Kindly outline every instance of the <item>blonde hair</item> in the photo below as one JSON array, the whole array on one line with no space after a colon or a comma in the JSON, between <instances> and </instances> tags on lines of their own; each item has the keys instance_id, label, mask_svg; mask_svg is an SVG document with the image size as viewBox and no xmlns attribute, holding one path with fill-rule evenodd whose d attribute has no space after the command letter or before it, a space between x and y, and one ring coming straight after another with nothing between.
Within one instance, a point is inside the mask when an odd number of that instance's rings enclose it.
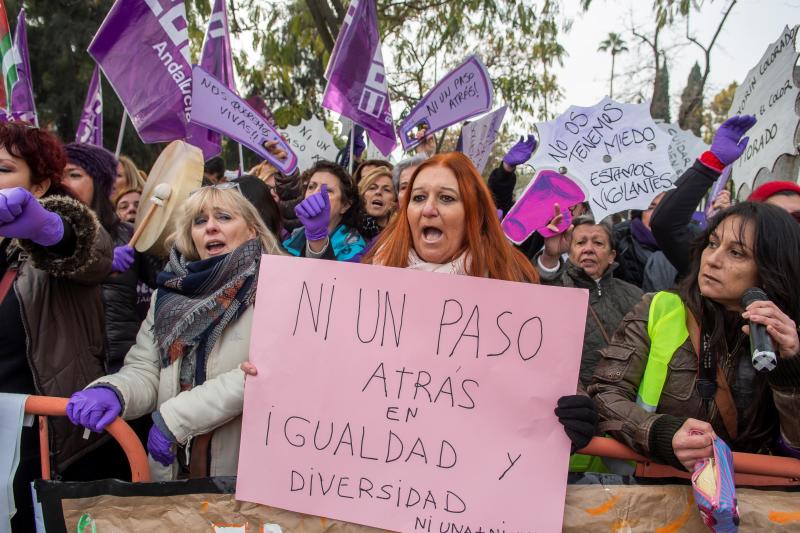
<instances>
[{"instance_id":1,"label":"blonde hair","mask_svg":"<svg viewBox=\"0 0 800 533\"><path fill-rule=\"evenodd\" d=\"M362 176L362 178L358 184L358 190L359 196L363 197L365 193L374 182L381 177L388 177L391 183L392 179L392 170L384 166L379 166L369 171ZM396 191L394 191L396 197Z\"/></svg>"},{"instance_id":2,"label":"blonde hair","mask_svg":"<svg viewBox=\"0 0 800 533\"><path fill-rule=\"evenodd\" d=\"M208 208L222 209L242 218L247 226L256 233L256 238L261 242L263 254L284 255L275 235L266 226L255 207L235 188L225 189L209 186L197 190L186 199L175 221L175 231L167 240L167 245L174 245L187 261L194 261L200 258L192 237L192 228L195 217Z\"/></svg>"},{"instance_id":3,"label":"blonde hair","mask_svg":"<svg viewBox=\"0 0 800 533\"><path fill-rule=\"evenodd\" d=\"M122 197L130 193L138 193L141 195L143 189L135 189L123 188L113 196L112 201L112 205L113 203L115 210L119 202Z\"/></svg>"},{"instance_id":4,"label":"blonde hair","mask_svg":"<svg viewBox=\"0 0 800 533\"><path fill-rule=\"evenodd\" d=\"M119 157L119 162L123 168L123 174L125 177L125 184L122 189L144 189L145 182L139 173L139 170L130 158L123 155Z\"/></svg>"}]
</instances>

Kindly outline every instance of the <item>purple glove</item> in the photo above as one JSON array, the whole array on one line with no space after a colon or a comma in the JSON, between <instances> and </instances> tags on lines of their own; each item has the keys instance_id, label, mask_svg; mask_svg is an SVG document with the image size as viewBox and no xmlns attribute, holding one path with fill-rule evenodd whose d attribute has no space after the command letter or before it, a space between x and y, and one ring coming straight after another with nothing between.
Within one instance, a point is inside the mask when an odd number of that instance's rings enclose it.
<instances>
[{"instance_id":1,"label":"purple glove","mask_svg":"<svg viewBox=\"0 0 800 533\"><path fill-rule=\"evenodd\" d=\"M711 145L710 150L722 164L726 166L734 162L741 156L745 149L750 137L742 137L746 131L750 129L756 122L756 117L748 115L737 115L728 119L718 128Z\"/></svg>"},{"instance_id":2,"label":"purple glove","mask_svg":"<svg viewBox=\"0 0 800 533\"><path fill-rule=\"evenodd\" d=\"M158 462L164 466L170 466L175 460L175 455L172 449L173 441L164 435L158 427L154 424L151 428L148 436L147 447L149 454Z\"/></svg>"},{"instance_id":3,"label":"purple glove","mask_svg":"<svg viewBox=\"0 0 800 533\"><path fill-rule=\"evenodd\" d=\"M328 236L328 225L330 221L330 202L328 194L327 185L323 184L318 193L313 194L298 204L295 208L295 212L305 229L305 233L307 240L322 240Z\"/></svg>"},{"instance_id":4,"label":"purple glove","mask_svg":"<svg viewBox=\"0 0 800 533\"><path fill-rule=\"evenodd\" d=\"M126 245L122 246L118 246L114 248L112 266L112 271L121 273L127 271L134 261L134 251L133 247Z\"/></svg>"},{"instance_id":5,"label":"purple glove","mask_svg":"<svg viewBox=\"0 0 800 533\"><path fill-rule=\"evenodd\" d=\"M528 135L527 140L524 140L522 136L519 142L515 144L503 158L503 162L510 166L516 166L524 163L530 159L533 152L537 146L537 142L533 135Z\"/></svg>"},{"instance_id":6,"label":"purple glove","mask_svg":"<svg viewBox=\"0 0 800 533\"><path fill-rule=\"evenodd\" d=\"M102 432L106 426L115 420L122 410L120 402L115 392L107 387L94 387L72 394L66 408L66 412L69 419L73 424L84 426L95 432Z\"/></svg>"},{"instance_id":7,"label":"purple glove","mask_svg":"<svg viewBox=\"0 0 800 533\"><path fill-rule=\"evenodd\" d=\"M13 188L0 190L0 236L12 238L28 239L42 246L50 246L59 242L63 237L64 232L63 221L59 215L45 209L31 193L23 188L17 187Z\"/></svg>"}]
</instances>

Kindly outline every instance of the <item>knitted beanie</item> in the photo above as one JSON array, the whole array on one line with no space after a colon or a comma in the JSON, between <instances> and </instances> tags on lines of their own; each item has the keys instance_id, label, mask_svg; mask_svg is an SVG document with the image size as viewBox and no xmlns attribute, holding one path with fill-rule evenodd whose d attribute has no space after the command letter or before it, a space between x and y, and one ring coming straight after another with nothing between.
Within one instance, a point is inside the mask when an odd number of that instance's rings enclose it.
<instances>
[{"instance_id":1,"label":"knitted beanie","mask_svg":"<svg viewBox=\"0 0 800 533\"><path fill-rule=\"evenodd\" d=\"M755 189L748 198L748 201L763 202L776 194L783 192L792 192L800 195L800 186L794 182L784 181L775 181L771 182L765 183Z\"/></svg>"},{"instance_id":2,"label":"knitted beanie","mask_svg":"<svg viewBox=\"0 0 800 533\"><path fill-rule=\"evenodd\" d=\"M112 153L101 147L85 143L73 143L65 144L68 163L81 167L84 171L92 177L96 189L103 192L106 197L110 197L116 176L117 165L117 161Z\"/></svg>"}]
</instances>

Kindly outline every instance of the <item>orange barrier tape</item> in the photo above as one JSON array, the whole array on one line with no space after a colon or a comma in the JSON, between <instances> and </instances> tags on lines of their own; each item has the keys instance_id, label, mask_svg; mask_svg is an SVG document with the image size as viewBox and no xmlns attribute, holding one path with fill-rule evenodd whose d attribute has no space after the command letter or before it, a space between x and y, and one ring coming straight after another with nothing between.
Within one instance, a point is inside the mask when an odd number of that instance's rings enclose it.
<instances>
[{"instance_id":1,"label":"orange barrier tape","mask_svg":"<svg viewBox=\"0 0 800 533\"><path fill-rule=\"evenodd\" d=\"M800 485L800 460L788 457L732 452L737 484L758 485ZM640 477L689 477L689 473L669 466L657 464L638 454L623 444L611 438L601 437L594 437L587 447L577 452L588 455L635 461L639 463L635 474Z\"/></svg>"},{"instance_id":2,"label":"orange barrier tape","mask_svg":"<svg viewBox=\"0 0 800 533\"><path fill-rule=\"evenodd\" d=\"M106 427L106 431L113 436L120 445L128 458L133 482L143 482L150 481L150 474L148 461L146 453L138 437L130 426L119 417ZM67 398L39 396L29 396L26 401L25 413L43 416L66 416ZM50 479L49 450L49 442L47 436L47 424L40 417L40 437L42 464L42 479Z\"/></svg>"}]
</instances>

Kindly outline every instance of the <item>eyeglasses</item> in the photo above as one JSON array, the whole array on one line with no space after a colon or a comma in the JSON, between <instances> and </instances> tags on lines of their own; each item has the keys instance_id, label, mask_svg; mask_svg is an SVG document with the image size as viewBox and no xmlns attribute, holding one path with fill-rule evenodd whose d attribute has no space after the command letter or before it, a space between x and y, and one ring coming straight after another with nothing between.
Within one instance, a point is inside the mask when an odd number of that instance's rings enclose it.
<instances>
[{"instance_id":1,"label":"eyeglasses","mask_svg":"<svg viewBox=\"0 0 800 533\"><path fill-rule=\"evenodd\" d=\"M194 190L189 193L190 197L199 191L204 189L211 188L221 190L237 189L240 194L242 194L241 188L239 182L230 181L226 182L204 186Z\"/></svg>"}]
</instances>

